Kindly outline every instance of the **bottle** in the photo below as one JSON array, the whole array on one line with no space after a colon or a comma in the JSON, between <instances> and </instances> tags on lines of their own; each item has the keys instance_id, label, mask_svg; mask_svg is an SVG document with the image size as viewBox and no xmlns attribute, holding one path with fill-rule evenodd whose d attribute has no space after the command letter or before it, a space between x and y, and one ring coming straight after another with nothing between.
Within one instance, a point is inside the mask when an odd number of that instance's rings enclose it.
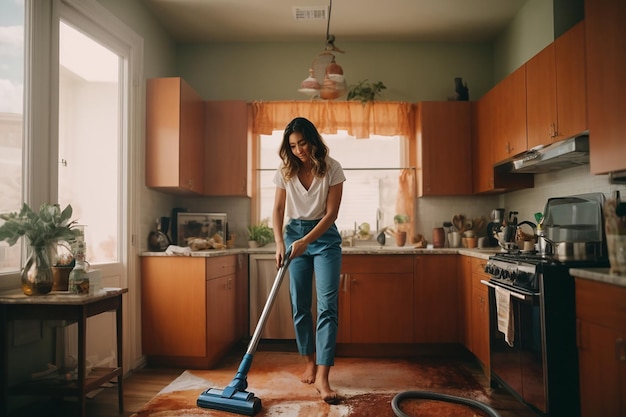
<instances>
[{"instance_id":1,"label":"bottle","mask_svg":"<svg viewBox=\"0 0 626 417\"><path fill-rule=\"evenodd\" d=\"M86 246L84 241L80 240L74 242L74 250L75 266L70 273L68 283L68 291L73 294L89 294L89 277L87 271L85 258Z\"/></svg>"}]
</instances>

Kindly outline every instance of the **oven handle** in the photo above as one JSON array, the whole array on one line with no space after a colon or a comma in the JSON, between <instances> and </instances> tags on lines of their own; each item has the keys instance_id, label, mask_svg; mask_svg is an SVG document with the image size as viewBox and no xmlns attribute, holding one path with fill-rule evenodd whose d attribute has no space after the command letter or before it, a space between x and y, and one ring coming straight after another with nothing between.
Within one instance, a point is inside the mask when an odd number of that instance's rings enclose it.
<instances>
[{"instance_id":1,"label":"oven handle","mask_svg":"<svg viewBox=\"0 0 626 417\"><path fill-rule=\"evenodd\" d=\"M523 294L518 293L511 290L507 289L510 293L513 296L519 299L526 301L532 301L532 296L527 296ZM491 283L485 280L480 280L481 283L489 287L496 289L498 286ZM502 288L504 287L499 287Z\"/></svg>"}]
</instances>

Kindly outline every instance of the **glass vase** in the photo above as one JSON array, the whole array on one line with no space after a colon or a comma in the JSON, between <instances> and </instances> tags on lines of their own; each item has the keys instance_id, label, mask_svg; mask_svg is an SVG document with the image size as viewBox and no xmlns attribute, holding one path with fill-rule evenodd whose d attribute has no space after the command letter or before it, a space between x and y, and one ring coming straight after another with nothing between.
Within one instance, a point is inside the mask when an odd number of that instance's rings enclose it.
<instances>
[{"instance_id":1,"label":"glass vase","mask_svg":"<svg viewBox=\"0 0 626 417\"><path fill-rule=\"evenodd\" d=\"M52 290L53 280L53 275L50 260L50 250L46 247L32 247L31 245L28 258L21 273L21 285L23 293L28 296L35 295L46 295Z\"/></svg>"}]
</instances>

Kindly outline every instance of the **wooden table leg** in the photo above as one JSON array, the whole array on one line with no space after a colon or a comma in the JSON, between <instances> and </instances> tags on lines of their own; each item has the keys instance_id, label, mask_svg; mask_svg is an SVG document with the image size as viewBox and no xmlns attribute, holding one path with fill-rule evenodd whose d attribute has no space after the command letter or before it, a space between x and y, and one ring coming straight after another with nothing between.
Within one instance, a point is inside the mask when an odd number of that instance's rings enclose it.
<instances>
[{"instance_id":1,"label":"wooden table leg","mask_svg":"<svg viewBox=\"0 0 626 417\"><path fill-rule=\"evenodd\" d=\"M86 417L86 395L85 388L86 366L86 325L87 319L85 310L81 309L81 316L77 323L78 329L78 373L77 377L78 391L78 400L80 411L80 417Z\"/></svg>"},{"instance_id":2,"label":"wooden table leg","mask_svg":"<svg viewBox=\"0 0 626 417\"><path fill-rule=\"evenodd\" d=\"M123 335L122 322L123 324L122 316L122 299L121 294L119 304L116 310L116 328L117 350L117 366L121 368L121 371L117 378L118 384L118 403L119 413L123 413L124 409L123 400Z\"/></svg>"},{"instance_id":3,"label":"wooden table leg","mask_svg":"<svg viewBox=\"0 0 626 417\"><path fill-rule=\"evenodd\" d=\"M8 324L7 320L6 309L4 305L0 305L0 310L0 387L0 417L6 417L8 414L8 367Z\"/></svg>"}]
</instances>

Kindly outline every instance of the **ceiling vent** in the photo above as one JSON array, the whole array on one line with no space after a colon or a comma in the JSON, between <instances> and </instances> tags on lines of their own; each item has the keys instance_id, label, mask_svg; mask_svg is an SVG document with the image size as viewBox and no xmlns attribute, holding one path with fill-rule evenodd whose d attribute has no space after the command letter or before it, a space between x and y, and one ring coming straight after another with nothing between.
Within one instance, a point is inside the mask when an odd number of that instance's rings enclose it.
<instances>
[{"instance_id":1,"label":"ceiling vent","mask_svg":"<svg viewBox=\"0 0 626 417\"><path fill-rule=\"evenodd\" d=\"M328 16L328 6L293 6L293 16L296 21L311 20L327 20Z\"/></svg>"}]
</instances>

